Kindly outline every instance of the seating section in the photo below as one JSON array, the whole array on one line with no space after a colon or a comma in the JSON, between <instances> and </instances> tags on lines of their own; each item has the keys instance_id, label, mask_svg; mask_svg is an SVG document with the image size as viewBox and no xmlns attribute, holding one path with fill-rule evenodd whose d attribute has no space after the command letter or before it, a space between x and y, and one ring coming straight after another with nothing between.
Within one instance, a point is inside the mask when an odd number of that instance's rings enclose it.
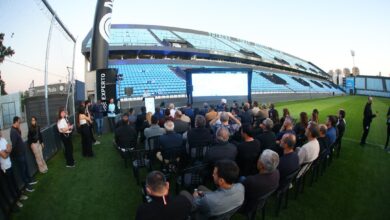
<instances>
[{"instance_id":1,"label":"seating section","mask_svg":"<svg viewBox=\"0 0 390 220\"><path fill-rule=\"evenodd\" d=\"M123 74L123 80L117 84L117 96L125 98L124 91L126 87L133 87L133 93L132 98L137 97L142 97L145 89L151 94L158 96L186 95L186 84L185 79L173 70L177 67L194 67L217 68L212 66L183 65L161 64L118 64L116 65L110 65L110 68L117 68L119 74ZM322 81L317 81L318 84L322 83L327 86L321 87L306 78L302 77L292 76L280 73L254 70L252 76L252 91L254 94L259 93L329 93L333 92L337 93L341 93L341 91Z\"/></svg>"},{"instance_id":2,"label":"seating section","mask_svg":"<svg viewBox=\"0 0 390 220\"><path fill-rule=\"evenodd\" d=\"M383 86L383 82L382 79L378 78L366 78L367 82L367 90L371 90L382 91L384 90Z\"/></svg>"},{"instance_id":3,"label":"seating section","mask_svg":"<svg viewBox=\"0 0 390 220\"><path fill-rule=\"evenodd\" d=\"M366 89L365 82L365 78L360 77L356 77L355 80L355 88L358 89Z\"/></svg>"},{"instance_id":4,"label":"seating section","mask_svg":"<svg viewBox=\"0 0 390 220\"><path fill-rule=\"evenodd\" d=\"M171 32L172 31L166 30L152 29L151 31L158 37L160 41L167 40L180 40L180 38L179 38Z\"/></svg>"}]
</instances>

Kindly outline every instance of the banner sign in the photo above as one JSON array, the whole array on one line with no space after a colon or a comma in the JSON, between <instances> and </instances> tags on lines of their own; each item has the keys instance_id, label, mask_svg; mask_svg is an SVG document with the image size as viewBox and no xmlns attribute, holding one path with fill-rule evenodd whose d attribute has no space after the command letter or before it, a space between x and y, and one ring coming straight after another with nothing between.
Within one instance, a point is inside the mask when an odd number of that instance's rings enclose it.
<instances>
[{"instance_id":1,"label":"banner sign","mask_svg":"<svg viewBox=\"0 0 390 220\"><path fill-rule=\"evenodd\" d=\"M97 70L96 71L96 94L97 100L101 100L101 102L105 111L107 111L109 101L112 97L114 99L114 103L116 103L116 85L117 69L99 69Z\"/></svg>"}]
</instances>

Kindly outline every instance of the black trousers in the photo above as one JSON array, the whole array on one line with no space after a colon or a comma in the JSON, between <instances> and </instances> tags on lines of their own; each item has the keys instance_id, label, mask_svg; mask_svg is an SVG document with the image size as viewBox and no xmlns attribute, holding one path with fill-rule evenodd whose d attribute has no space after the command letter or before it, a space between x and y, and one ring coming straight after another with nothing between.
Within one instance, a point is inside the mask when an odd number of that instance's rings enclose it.
<instances>
[{"instance_id":1,"label":"black trousers","mask_svg":"<svg viewBox=\"0 0 390 220\"><path fill-rule=\"evenodd\" d=\"M90 126L86 125L88 124L84 124L80 126L82 147L82 155L85 157L89 157L93 155L92 150L92 145L93 139L92 141Z\"/></svg>"},{"instance_id":2,"label":"black trousers","mask_svg":"<svg viewBox=\"0 0 390 220\"><path fill-rule=\"evenodd\" d=\"M367 124L363 123L363 134L360 142L361 144L365 144L366 142L367 137L369 132L370 126L370 124Z\"/></svg>"},{"instance_id":3,"label":"black trousers","mask_svg":"<svg viewBox=\"0 0 390 220\"><path fill-rule=\"evenodd\" d=\"M108 117L109 125L111 133L112 132L114 132L115 128L115 117Z\"/></svg>"},{"instance_id":4,"label":"black trousers","mask_svg":"<svg viewBox=\"0 0 390 220\"><path fill-rule=\"evenodd\" d=\"M65 151L66 165L71 166L75 165L74 164L73 151L73 145L72 141L71 134L65 134L61 133L60 136L65 148Z\"/></svg>"},{"instance_id":5,"label":"black trousers","mask_svg":"<svg viewBox=\"0 0 390 220\"><path fill-rule=\"evenodd\" d=\"M390 137L390 125L387 125L387 136L386 140L385 149L389 146L388 145Z\"/></svg>"}]
</instances>

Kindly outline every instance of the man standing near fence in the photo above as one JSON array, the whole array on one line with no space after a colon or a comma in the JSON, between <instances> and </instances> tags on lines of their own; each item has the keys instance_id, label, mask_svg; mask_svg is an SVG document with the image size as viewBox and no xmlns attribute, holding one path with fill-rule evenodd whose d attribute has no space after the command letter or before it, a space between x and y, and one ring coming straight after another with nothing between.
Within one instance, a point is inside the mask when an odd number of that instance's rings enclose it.
<instances>
[{"instance_id":1,"label":"man standing near fence","mask_svg":"<svg viewBox=\"0 0 390 220\"><path fill-rule=\"evenodd\" d=\"M13 119L13 124L10 131L10 137L12 144L12 148L13 148L12 152L11 157L13 164L17 164L17 172L19 172L19 174L26 188L26 191L31 192L35 190L31 187L39 181L34 181L30 175L28 171L28 167L26 158L27 148L27 147L22 138L20 127L21 121L20 117L16 116Z\"/></svg>"},{"instance_id":2,"label":"man standing near fence","mask_svg":"<svg viewBox=\"0 0 390 220\"><path fill-rule=\"evenodd\" d=\"M93 112L95 121L97 126L96 127L96 132L99 138L102 134L103 130L103 120L104 108L102 104L101 105L101 100L98 100L96 104L93 107Z\"/></svg>"}]
</instances>

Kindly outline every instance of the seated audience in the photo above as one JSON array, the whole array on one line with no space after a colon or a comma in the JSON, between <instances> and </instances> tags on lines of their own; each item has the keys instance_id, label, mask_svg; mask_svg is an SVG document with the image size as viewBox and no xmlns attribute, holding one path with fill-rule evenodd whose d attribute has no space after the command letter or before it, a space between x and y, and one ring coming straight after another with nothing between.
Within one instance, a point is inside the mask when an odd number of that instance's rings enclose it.
<instances>
[{"instance_id":1,"label":"seated audience","mask_svg":"<svg viewBox=\"0 0 390 220\"><path fill-rule=\"evenodd\" d=\"M299 147L303 145L307 140L305 134L306 127L307 127L309 122L308 121L308 116L306 112L301 112L300 115L300 120L294 127L294 131L296 135L297 143L296 141L296 146Z\"/></svg>"},{"instance_id":2,"label":"seated audience","mask_svg":"<svg viewBox=\"0 0 390 220\"><path fill-rule=\"evenodd\" d=\"M255 138L258 140L259 140L261 148L262 151L266 149L273 149L276 145L276 137L274 133L273 131L272 133L273 122L271 119L267 118L260 124L260 126L263 131L263 132Z\"/></svg>"},{"instance_id":3,"label":"seated audience","mask_svg":"<svg viewBox=\"0 0 390 220\"><path fill-rule=\"evenodd\" d=\"M197 219L207 219L212 216L218 216L228 212L237 208L241 206L244 200L244 196L245 190L241 183L235 183L239 176L239 169L237 165L234 161L228 160L221 160L216 163L214 167L213 174L213 180L217 187L218 190L212 191L203 186L198 187L199 191L195 191L193 194L194 199L193 201L195 208L197 212Z\"/></svg>"},{"instance_id":4,"label":"seated audience","mask_svg":"<svg viewBox=\"0 0 390 220\"><path fill-rule=\"evenodd\" d=\"M153 171L147 175L146 180L146 192L150 199L147 203L141 204L138 208L136 214L136 220L154 220L159 219L180 220L187 219L190 214L192 206L191 202L183 195L179 195L175 197L169 195L169 183L166 179L163 173L159 171Z\"/></svg>"},{"instance_id":5,"label":"seated audience","mask_svg":"<svg viewBox=\"0 0 390 220\"><path fill-rule=\"evenodd\" d=\"M277 169L279 162L279 157L277 153L271 150L266 149L261 155L258 160L257 165L259 172L254 175L246 177L243 181L243 184L245 188L245 200L243 205L239 211L244 213L252 209L254 205L256 205L257 200L261 197L268 193L277 189L279 182L279 172Z\"/></svg>"},{"instance_id":6,"label":"seated audience","mask_svg":"<svg viewBox=\"0 0 390 220\"><path fill-rule=\"evenodd\" d=\"M216 139L217 143L209 149L206 153L205 158L205 162L215 164L218 160L227 159L235 161L237 154L237 149L235 145L228 142L229 140L229 132L226 128L222 127L217 130L216 135Z\"/></svg>"},{"instance_id":7,"label":"seated audience","mask_svg":"<svg viewBox=\"0 0 390 220\"><path fill-rule=\"evenodd\" d=\"M240 176L247 176L256 174L258 172L257 168L256 163L261 151L260 142L257 140L253 138L253 131L252 126L248 124L244 124L241 128L241 135L244 142L243 142L237 146L237 152L238 150L237 159L237 163L240 169Z\"/></svg>"},{"instance_id":8,"label":"seated audience","mask_svg":"<svg viewBox=\"0 0 390 220\"><path fill-rule=\"evenodd\" d=\"M218 129L222 127L226 128L229 132L230 137L231 136L235 134L239 130L241 126L241 122L229 112L220 112L217 117L213 119L210 123L210 125L215 133ZM230 120L231 120L235 123L234 124L230 124L229 121Z\"/></svg>"},{"instance_id":9,"label":"seated audience","mask_svg":"<svg viewBox=\"0 0 390 220\"><path fill-rule=\"evenodd\" d=\"M314 161L317 157L318 157L320 148L318 143L317 138L319 135L319 128L317 124L313 122L314 123L310 123L306 129L306 136L308 140L309 141L300 148L297 148L298 150L299 161L301 165L302 164Z\"/></svg>"},{"instance_id":10,"label":"seated audience","mask_svg":"<svg viewBox=\"0 0 390 220\"><path fill-rule=\"evenodd\" d=\"M292 174L292 173L300 168L299 159L298 154L294 151L294 147L296 142L296 138L294 134L286 134L282 137L280 145L282 147L283 151L283 155L284 156L280 157L280 160L278 168L280 175L280 183L284 183L283 182L288 175Z\"/></svg>"},{"instance_id":11,"label":"seated audience","mask_svg":"<svg viewBox=\"0 0 390 220\"><path fill-rule=\"evenodd\" d=\"M162 162L162 158L167 156L166 153L169 150L175 148L179 151L181 146L183 151L185 150L182 135L175 133L174 128L174 124L172 121L168 121L166 122L165 122L164 126L166 130L166 134L162 135L161 135L159 140L161 148L161 152L157 152L156 158L157 157Z\"/></svg>"},{"instance_id":12,"label":"seated audience","mask_svg":"<svg viewBox=\"0 0 390 220\"><path fill-rule=\"evenodd\" d=\"M206 121L205 117L201 115L197 115L195 118L195 128L188 131L187 136L188 143L189 147L204 146L211 145L213 141L213 138L212 133L210 129L205 127L206 125Z\"/></svg>"},{"instance_id":13,"label":"seated audience","mask_svg":"<svg viewBox=\"0 0 390 220\"><path fill-rule=\"evenodd\" d=\"M284 134L290 133L295 135L295 133L293 129L293 123L291 119L290 118L286 118L284 121L283 125L280 131L277 135L276 138L278 143L279 140L280 142L280 140Z\"/></svg>"},{"instance_id":14,"label":"seated audience","mask_svg":"<svg viewBox=\"0 0 390 220\"><path fill-rule=\"evenodd\" d=\"M120 148L126 149L127 148L135 148L137 144L137 133L133 126L131 126L128 122L128 116L126 112L122 117L122 119L120 125L115 130L115 141L116 145Z\"/></svg>"},{"instance_id":15,"label":"seated audience","mask_svg":"<svg viewBox=\"0 0 390 220\"><path fill-rule=\"evenodd\" d=\"M325 150L329 150L330 143L329 139L326 135L327 131L327 126L323 124L319 125L319 137L317 139L319 143L320 148L320 152L323 152Z\"/></svg>"},{"instance_id":16,"label":"seated audience","mask_svg":"<svg viewBox=\"0 0 390 220\"><path fill-rule=\"evenodd\" d=\"M178 110L176 110L175 113L175 117L173 123L174 121L174 128L176 133L183 134L189 130L190 126L190 124L181 120L182 116L182 112Z\"/></svg>"},{"instance_id":17,"label":"seated audience","mask_svg":"<svg viewBox=\"0 0 390 220\"><path fill-rule=\"evenodd\" d=\"M326 123L327 129L326 136L327 136L329 140L329 144L331 145L335 143L337 136L337 131L335 127L337 123L337 118L334 116L330 115L327 117L327 121Z\"/></svg>"},{"instance_id":18,"label":"seated audience","mask_svg":"<svg viewBox=\"0 0 390 220\"><path fill-rule=\"evenodd\" d=\"M147 128L145 128L144 133L146 140L151 137L158 136L165 134L165 129L161 128L158 124L158 119L154 114L151 118L151 126ZM149 146L148 145L148 141L145 141L145 147Z\"/></svg>"}]
</instances>

